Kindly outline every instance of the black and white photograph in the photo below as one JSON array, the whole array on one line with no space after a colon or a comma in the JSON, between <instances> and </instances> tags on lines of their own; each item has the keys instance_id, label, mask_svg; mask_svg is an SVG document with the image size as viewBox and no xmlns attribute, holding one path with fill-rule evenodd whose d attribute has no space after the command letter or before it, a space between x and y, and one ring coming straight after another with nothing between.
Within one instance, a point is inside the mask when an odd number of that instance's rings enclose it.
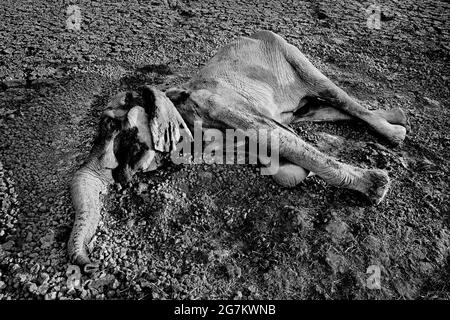
<instances>
[{"instance_id":1,"label":"black and white photograph","mask_svg":"<svg viewBox=\"0 0 450 320\"><path fill-rule=\"evenodd\" d=\"M450 296L450 84L450 2L438 0L340 0L104 0L0 0L0 301L11 300L114 300L151 301L171 301L167 314L174 319L198 319L222 315L277 316L283 311L276 301L333 300L448 300Z\"/></svg>"}]
</instances>

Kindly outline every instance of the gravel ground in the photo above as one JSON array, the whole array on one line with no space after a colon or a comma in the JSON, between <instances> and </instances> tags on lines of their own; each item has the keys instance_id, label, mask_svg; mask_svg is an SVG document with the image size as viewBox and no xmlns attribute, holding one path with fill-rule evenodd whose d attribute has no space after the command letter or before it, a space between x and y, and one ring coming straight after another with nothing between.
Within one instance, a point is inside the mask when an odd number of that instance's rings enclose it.
<instances>
[{"instance_id":1,"label":"gravel ground","mask_svg":"<svg viewBox=\"0 0 450 320\"><path fill-rule=\"evenodd\" d=\"M449 146L449 25L450 5L443 1L378 1L382 11L380 30L368 29L366 8L373 2L343 1L212 1L58 1L58 6L48 1L3 0L0 12L0 299L214 299L218 298L241 299L450 299L449 275ZM162 88L185 81L222 45L239 35L247 35L262 29L273 30L300 48L320 70L372 109L402 107L409 117L409 134L402 147L390 148L365 129L351 124L304 124L295 126L300 135L314 143L314 133L320 131L345 137L347 146L335 155L343 161L388 170L393 180L392 189L381 206L372 207L354 193L329 186L319 179L312 178L293 189L283 189L252 166L169 166L155 173L138 175L127 188L115 184L104 201L105 207L91 255L101 263L101 272L79 277L67 261L66 246L74 215L68 192L68 181L90 150L101 110L112 94L147 82ZM81 7L81 31L71 31L66 28L66 9L70 3ZM381 289L371 290L366 286L367 268L374 265L381 269Z\"/></svg>"}]
</instances>

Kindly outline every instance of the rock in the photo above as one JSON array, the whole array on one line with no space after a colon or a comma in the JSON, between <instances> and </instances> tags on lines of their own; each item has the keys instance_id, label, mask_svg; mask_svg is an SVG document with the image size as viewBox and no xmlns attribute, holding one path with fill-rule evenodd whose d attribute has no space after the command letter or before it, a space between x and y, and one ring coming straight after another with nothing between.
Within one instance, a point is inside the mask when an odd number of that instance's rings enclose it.
<instances>
[{"instance_id":1,"label":"rock","mask_svg":"<svg viewBox=\"0 0 450 320\"><path fill-rule=\"evenodd\" d=\"M2 244L1 247L2 245L3 250L8 251L12 251L10 250L14 247L15 243L13 240L11 240L7 242Z\"/></svg>"},{"instance_id":2,"label":"rock","mask_svg":"<svg viewBox=\"0 0 450 320\"><path fill-rule=\"evenodd\" d=\"M134 224L135 224L135 220L133 219L129 219L131 220L127 221L127 226L129 229L133 228Z\"/></svg>"},{"instance_id":3,"label":"rock","mask_svg":"<svg viewBox=\"0 0 450 320\"><path fill-rule=\"evenodd\" d=\"M40 238L40 241L42 245L41 248L45 249L49 248L53 245L55 237L55 233L53 230L49 230L44 236Z\"/></svg>"},{"instance_id":4,"label":"rock","mask_svg":"<svg viewBox=\"0 0 450 320\"><path fill-rule=\"evenodd\" d=\"M36 292L40 295L45 295L47 292L49 288L49 285L45 284L42 285L38 287Z\"/></svg>"},{"instance_id":5,"label":"rock","mask_svg":"<svg viewBox=\"0 0 450 320\"><path fill-rule=\"evenodd\" d=\"M120 284L118 280L116 279L115 279L112 284L112 289L115 290L118 288L119 288Z\"/></svg>"},{"instance_id":6,"label":"rock","mask_svg":"<svg viewBox=\"0 0 450 320\"><path fill-rule=\"evenodd\" d=\"M87 290L83 289L80 295L80 298L84 300L90 299L92 295L91 294L89 290Z\"/></svg>"},{"instance_id":7,"label":"rock","mask_svg":"<svg viewBox=\"0 0 450 320\"><path fill-rule=\"evenodd\" d=\"M257 287L254 285L250 285L250 287L249 285L247 289L252 293L255 293L257 291Z\"/></svg>"},{"instance_id":8,"label":"rock","mask_svg":"<svg viewBox=\"0 0 450 320\"><path fill-rule=\"evenodd\" d=\"M342 221L337 219L332 219L327 225L325 228L326 230L331 236L333 240L339 240L345 238L347 235L348 225Z\"/></svg>"},{"instance_id":9,"label":"rock","mask_svg":"<svg viewBox=\"0 0 450 320\"><path fill-rule=\"evenodd\" d=\"M46 300L55 300L57 296L57 292L50 292L52 293L47 293L44 298Z\"/></svg>"},{"instance_id":10,"label":"rock","mask_svg":"<svg viewBox=\"0 0 450 320\"><path fill-rule=\"evenodd\" d=\"M232 265L233 264L228 263L226 266L226 268L227 274L230 279L239 278L241 277L242 273L242 271L240 267Z\"/></svg>"},{"instance_id":11,"label":"rock","mask_svg":"<svg viewBox=\"0 0 450 320\"><path fill-rule=\"evenodd\" d=\"M162 195L165 199L172 200L174 199L174 196L171 194L166 192L162 192Z\"/></svg>"},{"instance_id":12,"label":"rock","mask_svg":"<svg viewBox=\"0 0 450 320\"><path fill-rule=\"evenodd\" d=\"M70 291L74 291L74 289L79 288L81 284L81 272L79 267L75 265L69 265L66 272L67 279L66 281L66 285L69 290Z\"/></svg>"},{"instance_id":13,"label":"rock","mask_svg":"<svg viewBox=\"0 0 450 320\"><path fill-rule=\"evenodd\" d=\"M213 181L211 180L215 177L214 176L211 172L207 171L202 171L198 173L199 178L204 182L208 182Z\"/></svg>"},{"instance_id":14,"label":"rock","mask_svg":"<svg viewBox=\"0 0 450 320\"><path fill-rule=\"evenodd\" d=\"M425 102L426 101L428 105L433 107L438 108L440 107L440 102L439 102L436 100L431 99L427 97L424 97Z\"/></svg>"},{"instance_id":15,"label":"rock","mask_svg":"<svg viewBox=\"0 0 450 320\"><path fill-rule=\"evenodd\" d=\"M227 274L230 279L234 278L234 269L233 265L229 264L227 264L226 267Z\"/></svg>"},{"instance_id":16,"label":"rock","mask_svg":"<svg viewBox=\"0 0 450 320\"><path fill-rule=\"evenodd\" d=\"M31 283L28 288L29 292L34 293L36 293L38 288L38 287L35 283Z\"/></svg>"},{"instance_id":17,"label":"rock","mask_svg":"<svg viewBox=\"0 0 450 320\"><path fill-rule=\"evenodd\" d=\"M399 157L399 160L400 164L404 167L402 168L409 169L409 165L407 160L403 157Z\"/></svg>"},{"instance_id":18,"label":"rock","mask_svg":"<svg viewBox=\"0 0 450 320\"><path fill-rule=\"evenodd\" d=\"M427 274L431 274L434 268L432 264L428 262L420 262L419 265L420 271L423 273Z\"/></svg>"},{"instance_id":19,"label":"rock","mask_svg":"<svg viewBox=\"0 0 450 320\"><path fill-rule=\"evenodd\" d=\"M329 265L333 271L333 273L343 272L344 271L346 266L346 262L345 258L341 255L335 253L330 250L327 253L326 260Z\"/></svg>"},{"instance_id":20,"label":"rock","mask_svg":"<svg viewBox=\"0 0 450 320\"><path fill-rule=\"evenodd\" d=\"M91 290L95 290L98 291L103 290L103 286L104 287L112 286L114 284L115 278L113 275L106 275L106 276L99 278L101 279L93 280L91 281L88 286Z\"/></svg>"},{"instance_id":21,"label":"rock","mask_svg":"<svg viewBox=\"0 0 450 320\"><path fill-rule=\"evenodd\" d=\"M146 190L147 192L148 186L148 185L144 183L142 183L142 182L138 184L137 190L137 194L139 194L139 195L145 192Z\"/></svg>"},{"instance_id":22,"label":"rock","mask_svg":"<svg viewBox=\"0 0 450 320\"><path fill-rule=\"evenodd\" d=\"M29 278L27 274L22 273L18 273L17 275L16 273L16 278L18 279L20 283L25 283L28 279Z\"/></svg>"},{"instance_id":23,"label":"rock","mask_svg":"<svg viewBox=\"0 0 450 320\"><path fill-rule=\"evenodd\" d=\"M382 249L382 244L380 240L380 239L373 235L368 235L365 241L365 247L369 250L373 252L380 252Z\"/></svg>"},{"instance_id":24,"label":"rock","mask_svg":"<svg viewBox=\"0 0 450 320\"><path fill-rule=\"evenodd\" d=\"M234 297L233 296L233 300L238 300L242 299L243 296L241 291L237 291Z\"/></svg>"},{"instance_id":25,"label":"rock","mask_svg":"<svg viewBox=\"0 0 450 320\"><path fill-rule=\"evenodd\" d=\"M216 260L220 262L225 259L230 255L230 253L229 251L224 249L224 250L219 249L217 250L211 250L208 255L208 260L210 261L214 261Z\"/></svg>"}]
</instances>

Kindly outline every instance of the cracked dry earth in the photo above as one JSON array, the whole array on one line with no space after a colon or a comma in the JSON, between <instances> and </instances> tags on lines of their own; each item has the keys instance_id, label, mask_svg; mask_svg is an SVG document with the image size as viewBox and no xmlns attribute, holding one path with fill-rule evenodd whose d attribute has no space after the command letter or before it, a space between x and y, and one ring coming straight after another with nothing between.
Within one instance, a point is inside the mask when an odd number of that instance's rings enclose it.
<instances>
[{"instance_id":1,"label":"cracked dry earth","mask_svg":"<svg viewBox=\"0 0 450 320\"><path fill-rule=\"evenodd\" d=\"M194 1L59 1L57 6L47 1L21 1L5 0L0 11L0 299L196 299L200 298L263 299L450 299L449 270L449 101L449 4L443 1L380 1L376 2L342 1ZM218 47L240 35L248 35L259 29L273 30L300 48L319 69L371 109L402 107L409 118L408 135L402 146L393 149L358 124L299 124L294 127L302 137L314 144L317 131L341 137L341 147L335 154L341 161L388 170L394 183L385 201L379 206L369 206L358 194L333 187L314 177L292 189L283 189L266 176L260 176L256 167L216 165L169 166L155 173L139 174L129 186L114 185L104 201L103 219L92 247L92 257L100 262L100 272L81 276L78 283L70 275L66 246L74 215L67 187L72 175L86 157L93 142L100 112L112 94L147 83L163 88L183 82L211 57ZM81 31L66 30L66 9L70 3L81 7ZM365 9L374 2L381 7L381 30L369 29L366 24L368 14ZM369 266L377 266L381 272L381 289L369 289L366 284Z\"/></svg>"}]
</instances>

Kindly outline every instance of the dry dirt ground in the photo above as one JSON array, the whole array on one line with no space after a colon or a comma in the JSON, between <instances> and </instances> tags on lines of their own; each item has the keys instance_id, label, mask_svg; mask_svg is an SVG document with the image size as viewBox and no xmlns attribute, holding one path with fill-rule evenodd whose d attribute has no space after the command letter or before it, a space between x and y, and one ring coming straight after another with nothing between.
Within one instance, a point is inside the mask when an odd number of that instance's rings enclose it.
<instances>
[{"instance_id":1,"label":"dry dirt ground","mask_svg":"<svg viewBox=\"0 0 450 320\"><path fill-rule=\"evenodd\" d=\"M3 0L0 9L0 299L61 299L74 298L179 299L216 298L255 299L435 299L450 298L449 265L450 226L449 211L449 34L450 6L447 2L398 0L373 2L343 1L136 1L43 1ZM393 181L392 187L385 201L379 206L370 206L358 194L327 185L319 179L312 178L293 189L283 189L266 176L260 176L256 166L215 165L169 166L155 173L139 174L128 187L114 186L104 202L103 220L93 244L92 256L100 262L101 271L93 275L82 275L80 287L70 288L74 283L67 280L68 263L66 246L74 215L69 197L68 182L90 150L101 111L112 94L147 82L162 88L185 81L222 45L240 35L247 35L259 29L273 30L300 48L319 69L371 109L402 107L409 118L408 135L403 146L392 148L361 126L350 124L304 124L294 126L299 133L314 144L314 133L320 131L344 137L347 142L337 157L349 163L388 170ZM66 29L67 7L71 2L81 7L81 30L77 32ZM381 6L381 30L368 29L366 8L373 3ZM381 271L381 289L369 289L366 285L368 266L378 266Z\"/></svg>"}]
</instances>

